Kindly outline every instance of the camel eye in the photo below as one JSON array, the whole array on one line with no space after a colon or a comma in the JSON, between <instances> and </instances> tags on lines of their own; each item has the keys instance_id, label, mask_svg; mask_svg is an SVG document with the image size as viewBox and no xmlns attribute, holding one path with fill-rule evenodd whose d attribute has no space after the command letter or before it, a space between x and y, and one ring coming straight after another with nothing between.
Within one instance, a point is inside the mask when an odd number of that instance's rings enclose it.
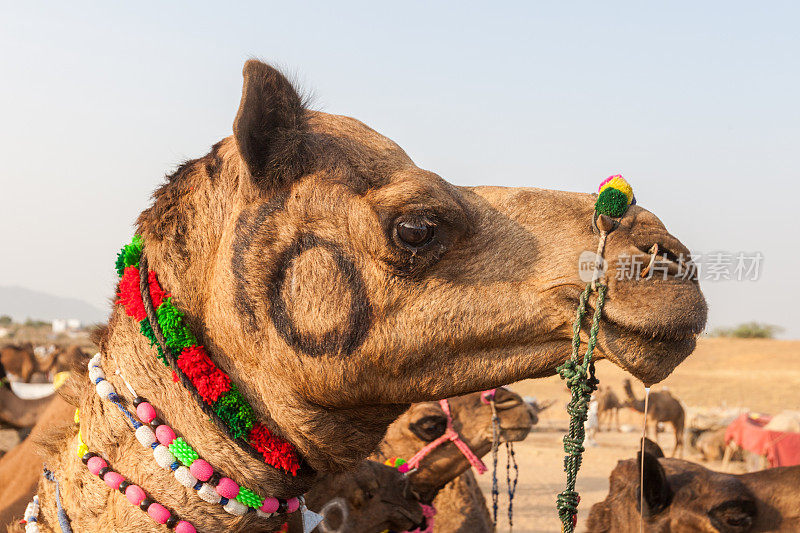
<instances>
[{"instance_id":1,"label":"camel eye","mask_svg":"<svg viewBox=\"0 0 800 533\"><path fill-rule=\"evenodd\" d=\"M411 249L417 249L426 245L432 240L434 233L434 225L423 219L413 219L411 220L403 220L398 222L395 227L395 236L399 244Z\"/></svg>"}]
</instances>

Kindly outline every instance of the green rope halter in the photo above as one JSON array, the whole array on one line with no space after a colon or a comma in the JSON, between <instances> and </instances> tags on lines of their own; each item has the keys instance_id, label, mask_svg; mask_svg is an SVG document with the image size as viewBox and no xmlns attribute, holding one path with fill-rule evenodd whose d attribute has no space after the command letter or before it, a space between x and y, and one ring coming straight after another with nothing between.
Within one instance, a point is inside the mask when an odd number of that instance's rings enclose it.
<instances>
[{"instance_id":1,"label":"green rope halter","mask_svg":"<svg viewBox=\"0 0 800 533\"><path fill-rule=\"evenodd\" d=\"M595 376L595 368L592 356L595 345L607 287L602 284L596 284L597 302L590 330L590 336L582 362L579 359L580 333L583 320L586 315L586 303L593 290L589 282L580 297L573 329L572 356L561 366L557 370L562 379L566 380L567 385L571 391L572 397L567 409L570 416L569 432L563 439L565 452L564 467L567 477L567 488L558 495L557 508L562 524L562 530L566 533L573 533L576 523L579 494L575 489L577 474L581 464L585 434L584 424L587 419L588 405L592 394L597 388L598 381Z\"/></svg>"},{"instance_id":2,"label":"green rope halter","mask_svg":"<svg viewBox=\"0 0 800 533\"><path fill-rule=\"evenodd\" d=\"M584 424L587 420L588 408L592 393L597 390L598 381L595 376L593 353L596 343L607 287L596 279L588 283L580 296L573 329L572 354L557 370L561 378L565 380L572 396L567 408L570 419L568 434L563 438L565 454L564 469L567 475L566 489L557 496L557 509L564 533L573 533L577 523L577 507L581 497L575 489L578 471L581 465L584 448L585 431ZM635 202L632 189L621 175L614 175L603 181L598 190L598 197L595 204L595 217L621 217L631 204ZM586 351L581 362L579 359L580 335L583 322L586 315L586 304L589 297L596 290L597 299L590 329ZM608 232L613 231L612 227L602 229L597 254L601 258Z\"/></svg>"}]
</instances>

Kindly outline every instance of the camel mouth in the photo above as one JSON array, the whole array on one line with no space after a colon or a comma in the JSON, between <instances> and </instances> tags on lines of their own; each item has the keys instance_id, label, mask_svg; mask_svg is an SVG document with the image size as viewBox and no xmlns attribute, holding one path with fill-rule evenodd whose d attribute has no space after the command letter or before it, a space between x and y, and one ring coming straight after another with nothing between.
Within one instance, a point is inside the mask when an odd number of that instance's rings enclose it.
<instances>
[{"instance_id":1,"label":"camel mouth","mask_svg":"<svg viewBox=\"0 0 800 533\"><path fill-rule=\"evenodd\" d=\"M610 283L607 302L603 310L603 320L598 337L598 346L610 360L648 385L662 381L687 357L694 351L698 337L705 327L707 316L707 305L696 281L673 279Z\"/></svg>"},{"instance_id":2,"label":"camel mouth","mask_svg":"<svg viewBox=\"0 0 800 533\"><path fill-rule=\"evenodd\" d=\"M532 426L526 426L504 427L501 426L501 437L502 441L507 442L516 442L524 440L530 432Z\"/></svg>"}]
</instances>

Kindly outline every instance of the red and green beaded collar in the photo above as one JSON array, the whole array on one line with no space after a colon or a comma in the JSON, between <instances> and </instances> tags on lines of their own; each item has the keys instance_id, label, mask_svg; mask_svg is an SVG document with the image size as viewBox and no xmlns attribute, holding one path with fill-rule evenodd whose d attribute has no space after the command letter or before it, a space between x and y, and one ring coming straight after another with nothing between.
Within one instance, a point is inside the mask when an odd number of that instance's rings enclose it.
<instances>
[{"instance_id":1,"label":"red and green beaded collar","mask_svg":"<svg viewBox=\"0 0 800 533\"><path fill-rule=\"evenodd\" d=\"M295 447L270 431L267 427L256 419L255 411L240 392L227 374L216 365L196 339L185 323L182 312L175 307L170 294L160 286L155 272L145 269L140 273L140 262L142 258L143 240L140 235L135 235L130 244L124 246L117 257L116 269L120 279L117 291L117 304L121 304L127 314L139 322L141 332L157 350L157 356L167 366L173 365L173 380L180 381L196 397L204 411L217 421L230 437L236 441L252 455L258 457L269 465L295 475L300 467L300 459ZM155 310L155 324L149 319L140 285L144 286L142 274L146 274L152 306ZM160 335L155 334L154 328L158 328Z\"/></svg>"}]
</instances>

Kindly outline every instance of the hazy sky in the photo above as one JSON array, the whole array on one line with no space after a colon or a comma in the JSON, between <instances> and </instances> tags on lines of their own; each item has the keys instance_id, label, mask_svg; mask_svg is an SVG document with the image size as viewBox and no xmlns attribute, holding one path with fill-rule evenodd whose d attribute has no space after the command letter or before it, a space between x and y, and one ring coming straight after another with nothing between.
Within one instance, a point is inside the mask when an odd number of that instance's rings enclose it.
<instances>
[{"instance_id":1,"label":"hazy sky","mask_svg":"<svg viewBox=\"0 0 800 533\"><path fill-rule=\"evenodd\" d=\"M621 171L633 184L640 204L657 213L671 231L695 252L761 252L764 257L759 281L704 282L712 327L757 320L785 326L787 337L800 337L798 218L800 151L799 3L791 2L568 2L468 3L402 2L402 8L380 6L378 2L260 3L228 5L206 2L53 2L47 9L28 2L3 2L0 12L0 232L1 238L0 285L16 285L84 299L105 308L114 286L113 262L118 248L131 237L135 216L148 205L150 193L181 160L205 154L212 143L229 134L239 99L242 62L253 55L282 66L314 97L314 108L355 116L398 142L422 168L432 169L453 183L520 185L589 192L607 175Z\"/></svg>"}]
</instances>

